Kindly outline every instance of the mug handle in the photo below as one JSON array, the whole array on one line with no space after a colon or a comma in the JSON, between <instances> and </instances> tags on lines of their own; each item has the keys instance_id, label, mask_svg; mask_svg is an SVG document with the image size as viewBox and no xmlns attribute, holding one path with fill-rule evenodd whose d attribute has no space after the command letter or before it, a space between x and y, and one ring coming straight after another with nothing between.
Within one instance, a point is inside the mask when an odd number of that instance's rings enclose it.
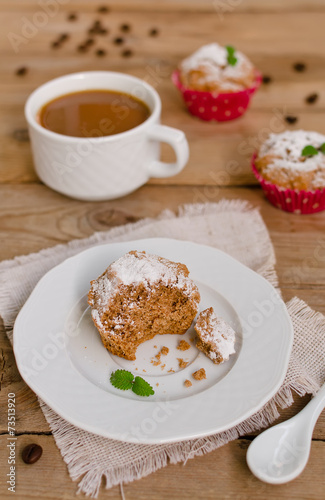
<instances>
[{"instance_id":1,"label":"mug handle","mask_svg":"<svg viewBox=\"0 0 325 500\"><path fill-rule=\"evenodd\" d=\"M168 163L157 160L152 162L149 166L149 173L150 177L159 177L161 178L175 175L181 171L185 166L189 157L189 146L184 132L174 128L159 124L155 124L148 132L149 139L169 144L174 149L176 156L176 162L172 163Z\"/></svg>"}]
</instances>

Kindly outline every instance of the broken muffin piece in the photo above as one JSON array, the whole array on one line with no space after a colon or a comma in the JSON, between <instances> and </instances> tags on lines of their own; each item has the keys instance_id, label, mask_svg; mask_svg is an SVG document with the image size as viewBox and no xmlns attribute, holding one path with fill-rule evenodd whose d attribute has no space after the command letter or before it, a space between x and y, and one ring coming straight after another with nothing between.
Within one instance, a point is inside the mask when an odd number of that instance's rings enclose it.
<instances>
[{"instance_id":1,"label":"broken muffin piece","mask_svg":"<svg viewBox=\"0 0 325 500\"><path fill-rule=\"evenodd\" d=\"M234 346L235 342L235 332L231 326L222 318L216 315L212 307L210 307L200 313L197 320L195 327L198 337L196 347L209 357L215 364L219 364L229 359L229 356L235 352Z\"/></svg>"},{"instance_id":2,"label":"broken muffin piece","mask_svg":"<svg viewBox=\"0 0 325 500\"><path fill-rule=\"evenodd\" d=\"M112 263L101 276L91 282L91 286L88 296L88 302L92 309L92 319L100 334L104 346L113 354L131 360L136 360L136 348L143 342L152 338L157 334L184 334L190 326L197 312L200 296L197 286L189 277L189 271L184 264L171 261L156 255L147 254L143 251L131 251Z\"/></svg>"}]
</instances>

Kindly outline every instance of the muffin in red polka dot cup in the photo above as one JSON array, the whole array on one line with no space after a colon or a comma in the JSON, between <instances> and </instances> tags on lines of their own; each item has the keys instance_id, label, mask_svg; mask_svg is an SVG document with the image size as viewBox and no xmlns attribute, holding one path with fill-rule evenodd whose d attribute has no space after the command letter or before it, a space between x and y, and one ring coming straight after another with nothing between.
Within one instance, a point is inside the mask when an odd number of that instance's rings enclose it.
<instances>
[{"instance_id":1,"label":"muffin in red polka dot cup","mask_svg":"<svg viewBox=\"0 0 325 500\"><path fill-rule=\"evenodd\" d=\"M181 92L189 112L203 120L227 121L240 117L247 110L252 96L261 84L262 76L245 55L230 46L223 47L215 43L204 46L187 58L182 61L178 69L173 72L172 81Z\"/></svg>"},{"instance_id":2,"label":"muffin in red polka dot cup","mask_svg":"<svg viewBox=\"0 0 325 500\"><path fill-rule=\"evenodd\" d=\"M286 211L298 214L311 214L325 210L325 135L315 132L301 130L287 131L280 134L271 134L254 155L252 159L252 171L260 183L268 200L276 207Z\"/></svg>"}]
</instances>

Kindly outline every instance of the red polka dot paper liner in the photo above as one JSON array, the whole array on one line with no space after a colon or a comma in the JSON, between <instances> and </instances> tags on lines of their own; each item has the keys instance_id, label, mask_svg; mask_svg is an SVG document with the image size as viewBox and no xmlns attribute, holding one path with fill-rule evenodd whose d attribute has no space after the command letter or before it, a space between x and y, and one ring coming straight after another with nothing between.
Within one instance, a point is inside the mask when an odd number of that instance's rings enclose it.
<instances>
[{"instance_id":1,"label":"red polka dot paper liner","mask_svg":"<svg viewBox=\"0 0 325 500\"><path fill-rule=\"evenodd\" d=\"M172 81L182 94L186 105L190 113L198 117L203 120L208 121L214 120L219 122L233 120L243 115L249 106L251 97L261 84L262 78L261 74L256 71L256 77L254 85L250 88L241 91L229 93L224 93L200 91L190 89L183 86L179 77L179 71L175 70L172 75Z\"/></svg>"},{"instance_id":2,"label":"red polka dot paper liner","mask_svg":"<svg viewBox=\"0 0 325 500\"><path fill-rule=\"evenodd\" d=\"M264 179L258 171L255 165L256 152L252 158L252 171L259 182L269 202L276 207L285 211L298 214L313 214L325 210L325 189L313 191L299 191L280 187Z\"/></svg>"}]
</instances>

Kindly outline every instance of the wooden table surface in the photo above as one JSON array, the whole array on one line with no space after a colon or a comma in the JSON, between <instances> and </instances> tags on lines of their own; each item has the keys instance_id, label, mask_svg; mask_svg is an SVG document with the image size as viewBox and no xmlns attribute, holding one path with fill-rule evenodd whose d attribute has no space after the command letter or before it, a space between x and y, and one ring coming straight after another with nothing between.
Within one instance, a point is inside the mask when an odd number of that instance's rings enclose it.
<instances>
[{"instance_id":1,"label":"wooden table surface","mask_svg":"<svg viewBox=\"0 0 325 500\"><path fill-rule=\"evenodd\" d=\"M268 133L298 128L310 129L325 133L325 0L294 0L261 2L257 0L176 0L121 0L103 4L81 0L42 2L30 0L1 0L0 43L1 56L0 105L1 120L0 129L0 208L1 260L32 252L148 216L155 216L165 208L174 209L184 203L217 201L221 199L244 199L260 209L274 244L281 289L286 300L297 295L315 309L325 313L325 212L308 216L292 215L273 208L265 199L250 170L249 159L252 152ZM176 177L160 180L155 179L129 196L108 202L89 203L73 200L52 191L41 183L34 172L23 109L28 94L39 85L55 77L80 70L110 70L126 72L145 79L157 89L163 102L162 122L184 130L190 143L190 160L185 169ZM207 455L188 461L186 465L170 465L147 477L124 486L125 499L324 499L325 447L325 419L323 414L315 427L309 463L299 478L289 484L278 486L264 484L251 475L244 457L252 436L245 436ZM6 411L8 393L15 392L17 404L17 483L15 499L74 499L78 484L72 482L33 392L23 383L17 369L11 347L1 327L1 347L0 498L13 498L5 483L8 466ZM259 90L248 113L239 120L222 124L201 122L187 113L177 91L170 82L170 73L181 59L202 45L214 41L224 44L230 43L247 54L258 68L273 79ZM20 457L22 448L33 441L43 446L43 457L34 465L25 465ZM76 48L88 37L87 31L97 18L109 32L95 36L95 44L85 53ZM310 399L295 397L295 405L281 413L282 421L301 409ZM120 499L120 487L100 491L99 499ZM65 32L70 36L60 47L52 48L52 44ZM305 97L316 92L320 98L313 104L306 104ZM296 72L292 66L299 61L306 64L305 72ZM295 125L289 125L284 118L288 115L298 117ZM109 13L98 13L98 6L109 6ZM128 24L131 30L126 33L120 31L121 24ZM165 160L173 157L167 147L163 152ZM112 42L122 36L124 43L118 46ZM101 58L95 54L98 48L106 52ZM156 36L149 35L152 28L157 30ZM131 50L129 57L125 57L124 50ZM51 3L52 11L43 10Z\"/></svg>"}]
</instances>

